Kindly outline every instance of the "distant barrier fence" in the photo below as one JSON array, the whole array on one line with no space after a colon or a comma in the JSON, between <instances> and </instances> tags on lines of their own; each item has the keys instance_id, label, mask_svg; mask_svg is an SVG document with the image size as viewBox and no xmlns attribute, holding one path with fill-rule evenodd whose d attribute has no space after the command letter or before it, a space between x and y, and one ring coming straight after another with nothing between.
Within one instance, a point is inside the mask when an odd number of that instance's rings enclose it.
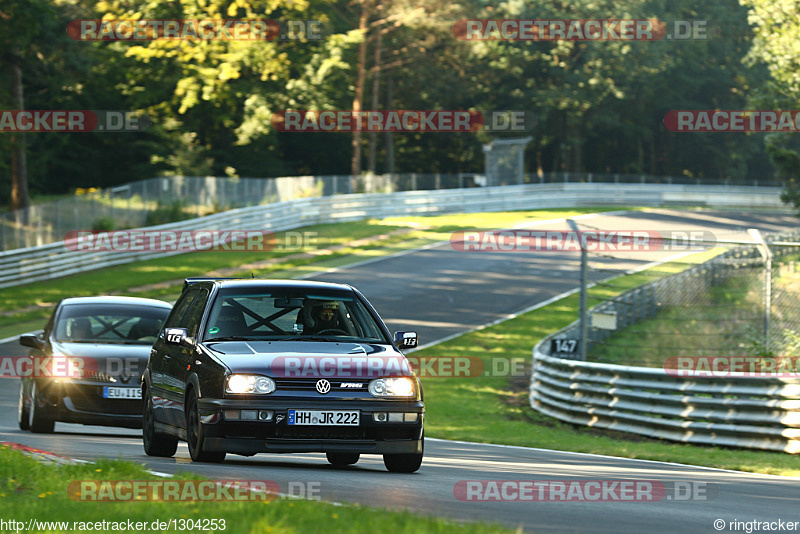
<instances>
[{"instance_id":1,"label":"distant barrier fence","mask_svg":"<svg viewBox=\"0 0 800 534\"><path fill-rule=\"evenodd\" d=\"M80 190L82 194L32 206L26 209L0 215L0 250L31 247L59 241L69 232L108 228L112 224L117 228L136 228L170 222L162 218L187 219L238 208L265 205L297 199L359 193L389 193L401 191L434 190L486 186L486 179L479 175L468 173L447 174L439 173L411 173L387 175L367 175L355 178L349 175L303 176L272 178L189 177L179 176L147 179L120 186L99 190Z\"/></svg>"},{"instance_id":2,"label":"distant barrier fence","mask_svg":"<svg viewBox=\"0 0 800 534\"><path fill-rule=\"evenodd\" d=\"M361 193L387 193L517 185L521 183L470 173L408 173L404 174L366 175L355 178L349 175L309 176L270 178L190 177L179 176L148 179L101 190L82 190L82 194L32 206L26 209L0 214L0 250L34 247L60 241L68 232L98 229L144 227L238 208L270 204L305 198ZM753 180L738 182L682 177L665 177L623 174L565 173L545 173L541 175L521 175L521 182L527 184L607 183L614 184L665 184L746 186L761 187L782 185L773 181Z\"/></svg>"},{"instance_id":3,"label":"distant barrier fence","mask_svg":"<svg viewBox=\"0 0 800 534\"><path fill-rule=\"evenodd\" d=\"M617 430L688 443L744 447L800 454L800 377L745 376L742 372L728 372L723 376L672 376L663 368L636 367L583 361L550 355L551 339L578 339L578 321L542 340L533 348L533 366L529 396L531 406L542 413L570 423ZM754 245L736 248L693 268L630 290L593 308L590 314L614 314L620 330L641 320L654 316L664 303L679 303L688 295L696 295L699 287L708 289L726 279L726 271L741 268L741 260L757 260L759 253ZM589 330L588 346L610 336L610 330ZM770 237L767 241L797 239L800 234L793 232ZM780 257L786 249L796 254L796 249L773 248L775 256Z\"/></svg>"},{"instance_id":4,"label":"distant barrier fence","mask_svg":"<svg viewBox=\"0 0 800 534\"><path fill-rule=\"evenodd\" d=\"M741 246L724 253L706 262L673 275L656 280L627 291L616 297L607 300L593 307L588 317L589 323L587 330L587 354L591 352L592 347L613 335L615 331L620 331L641 321L655 316L660 311L669 307L689 307L698 301L703 294L713 287L739 276L741 272L754 270L760 272L764 270L764 261L755 246ZM615 329L592 328L592 315L613 316L615 323ZM799 248L795 247L772 246L771 249L776 265L784 255L797 255ZM780 238L785 241L795 241L800 238L800 232L787 232L776 236L767 236L766 240L767 244ZM559 337L572 338L579 338L579 326L576 324L563 331Z\"/></svg>"},{"instance_id":5,"label":"distant barrier fence","mask_svg":"<svg viewBox=\"0 0 800 534\"><path fill-rule=\"evenodd\" d=\"M693 205L726 208L759 208L784 209L780 199L780 187L750 187L702 186L665 184L560 183L400 192L389 194L357 194L307 198L231 210L216 214L179 222L150 227L149 230L237 230L282 231L309 225L357 220L375 217L418 215L459 212L504 211L560 207L603 206L652 206ZM49 279L135 261L173 255L180 252L152 251L89 251L69 250L62 240L55 243L0 253L0 288Z\"/></svg>"}]
</instances>

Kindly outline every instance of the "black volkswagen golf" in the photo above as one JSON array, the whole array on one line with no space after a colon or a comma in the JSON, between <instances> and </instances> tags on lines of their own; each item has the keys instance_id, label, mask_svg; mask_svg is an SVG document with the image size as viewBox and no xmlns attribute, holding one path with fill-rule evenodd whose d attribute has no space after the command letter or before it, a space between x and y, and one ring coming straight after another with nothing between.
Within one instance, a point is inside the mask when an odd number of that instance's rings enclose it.
<instances>
[{"instance_id":1,"label":"black volkswagen golf","mask_svg":"<svg viewBox=\"0 0 800 534\"><path fill-rule=\"evenodd\" d=\"M420 383L400 349L416 347L417 337L415 332L396 332L393 339L375 310L355 288L347 285L301 281L211 279L188 279L153 348L142 381L144 404L143 443L148 456L173 456L179 439L186 440L193 461L222 462L228 452L248 456L260 453L325 452L329 462L340 467L356 463L361 454L381 454L388 471L412 473L419 469L423 456L424 401Z\"/></svg>"}]
</instances>

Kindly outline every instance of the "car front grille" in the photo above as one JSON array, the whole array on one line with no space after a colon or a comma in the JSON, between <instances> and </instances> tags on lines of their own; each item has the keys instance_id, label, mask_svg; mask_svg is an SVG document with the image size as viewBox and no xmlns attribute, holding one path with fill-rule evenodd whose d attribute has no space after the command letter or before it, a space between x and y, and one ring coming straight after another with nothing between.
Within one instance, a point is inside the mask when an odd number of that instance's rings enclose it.
<instances>
[{"instance_id":1,"label":"car front grille","mask_svg":"<svg viewBox=\"0 0 800 534\"><path fill-rule=\"evenodd\" d=\"M88 371L80 379L89 382L108 384L113 383L122 386L128 386L141 384L142 378L141 376L133 376L124 381L119 375L111 375L105 372L94 372Z\"/></svg>"},{"instance_id":2,"label":"car front grille","mask_svg":"<svg viewBox=\"0 0 800 534\"><path fill-rule=\"evenodd\" d=\"M317 383L320 378L280 378L275 379L277 391L302 391L315 392ZM366 391L368 386L369 380L363 379L328 379L331 385L331 389L335 391ZM342 384L349 384L349 387L342 387ZM360 387L351 387L355 384L360 384Z\"/></svg>"},{"instance_id":3,"label":"car front grille","mask_svg":"<svg viewBox=\"0 0 800 534\"><path fill-rule=\"evenodd\" d=\"M112 413L122 415L141 415L142 411L143 401L139 399L106 399L102 397L102 387L82 387L71 389L68 395L74 409L82 412L99 413Z\"/></svg>"},{"instance_id":4,"label":"car front grille","mask_svg":"<svg viewBox=\"0 0 800 534\"><path fill-rule=\"evenodd\" d=\"M118 380L107 373L103 372L94 372L90 371L81 377L84 380L95 382L106 383L114 383Z\"/></svg>"}]
</instances>

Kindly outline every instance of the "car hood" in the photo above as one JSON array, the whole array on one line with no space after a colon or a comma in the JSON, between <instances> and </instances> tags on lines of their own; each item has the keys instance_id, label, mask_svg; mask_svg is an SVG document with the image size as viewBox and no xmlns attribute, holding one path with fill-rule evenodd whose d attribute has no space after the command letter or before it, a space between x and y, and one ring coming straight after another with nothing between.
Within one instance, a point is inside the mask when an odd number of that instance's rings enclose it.
<instances>
[{"instance_id":1,"label":"car hood","mask_svg":"<svg viewBox=\"0 0 800 534\"><path fill-rule=\"evenodd\" d=\"M412 374L406 358L391 345L345 342L289 341L226 341L203 344L211 354L224 363L232 373L247 373L266 374L278 378L373 378L381 376L408 376Z\"/></svg>"},{"instance_id":2,"label":"car hood","mask_svg":"<svg viewBox=\"0 0 800 534\"><path fill-rule=\"evenodd\" d=\"M83 376L90 376L96 374L106 374L112 376L126 375L136 377L140 377L145 367L150 354L151 345L119 344L82 343L64 342L52 342L52 354L67 357L73 360L79 360L85 372Z\"/></svg>"}]
</instances>

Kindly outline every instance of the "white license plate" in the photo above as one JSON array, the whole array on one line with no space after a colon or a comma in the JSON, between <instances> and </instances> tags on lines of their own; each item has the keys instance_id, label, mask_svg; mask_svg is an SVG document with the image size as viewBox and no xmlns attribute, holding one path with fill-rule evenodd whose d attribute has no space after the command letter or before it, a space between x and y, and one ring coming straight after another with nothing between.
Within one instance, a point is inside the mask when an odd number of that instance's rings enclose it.
<instances>
[{"instance_id":1,"label":"white license plate","mask_svg":"<svg viewBox=\"0 0 800 534\"><path fill-rule=\"evenodd\" d=\"M358 426L360 423L360 411L339 411L333 410L329 411L305 410L288 410L288 425L334 426Z\"/></svg>"},{"instance_id":2,"label":"white license plate","mask_svg":"<svg viewBox=\"0 0 800 534\"><path fill-rule=\"evenodd\" d=\"M103 398L116 399L142 399L142 392L140 388L109 387L103 387Z\"/></svg>"}]
</instances>

